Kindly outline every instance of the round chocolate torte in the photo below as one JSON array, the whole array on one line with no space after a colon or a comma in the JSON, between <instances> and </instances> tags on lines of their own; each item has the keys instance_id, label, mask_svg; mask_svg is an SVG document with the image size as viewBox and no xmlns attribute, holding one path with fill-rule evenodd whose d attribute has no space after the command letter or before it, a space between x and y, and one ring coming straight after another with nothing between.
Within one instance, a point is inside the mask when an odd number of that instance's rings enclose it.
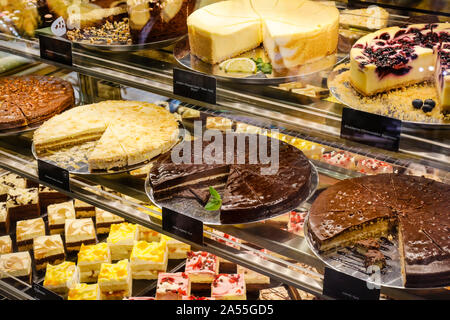
<instances>
[{"instance_id":1,"label":"round chocolate torte","mask_svg":"<svg viewBox=\"0 0 450 320\"><path fill-rule=\"evenodd\" d=\"M394 174L381 174L372 176L367 176L341 181L322 192L312 205L308 219L309 236L313 244L319 251L323 252L351 245L362 239L385 237L397 233L399 242L399 248L403 279L405 287L420 287L443 286L450 284L450 185L422 177Z\"/></svg>"}]
</instances>

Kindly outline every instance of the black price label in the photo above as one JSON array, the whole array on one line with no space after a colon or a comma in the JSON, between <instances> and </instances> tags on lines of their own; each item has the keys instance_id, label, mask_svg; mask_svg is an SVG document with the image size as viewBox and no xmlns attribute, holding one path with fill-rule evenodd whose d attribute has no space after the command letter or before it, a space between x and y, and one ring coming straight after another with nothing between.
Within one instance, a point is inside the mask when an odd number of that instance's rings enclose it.
<instances>
[{"instance_id":1,"label":"black price label","mask_svg":"<svg viewBox=\"0 0 450 320\"><path fill-rule=\"evenodd\" d=\"M379 300L380 294L380 289L374 284L369 283L365 281L327 267L325 267L323 286L323 295L333 298L343 300Z\"/></svg>"},{"instance_id":2,"label":"black price label","mask_svg":"<svg viewBox=\"0 0 450 320\"><path fill-rule=\"evenodd\" d=\"M32 295L36 298L40 300L63 300L63 298L57 294L50 290L49 290L41 285L37 284L38 283L33 283L32 286Z\"/></svg>"},{"instance_id":3,"label":"black price label","mask_svg":"<svg viewBox=\"0 0 450 320\"><path fill-rule=\"evenodd\" d=\"M173 234L175 234L187 240L198 244L203 246L203 222L185 215L163 207L162 210L162 226L163 230L167 231Z\"/></svg>"},{"instance_id":4,"label":"black price label","mask_svg":"<svg viewBox=\"0 0 450 320\"><path fill-rule=\"evenodd\" d=\"M48 162L38 159L38 171L39 179L61 189L71 192L70 185L70 178L69 173L67 170L54 165Z\"/></svg>"},{"instance_id":5,"label":"black price label","mask_svg":"<svg viewBox=\"0 0 450 320\"><path fill-rule=\"evenodd\" d=\"M208 76L190 71L173 68L173 90L174 94L185 97L205 102L212 104L216 104L216 80L214 77Z\"/></svg>"},{"instance_id":6,"label":"black price label","mask_svg":"<svg viewBox=\"0 0 450 320\"><path fill-rule=\"evenodd\" d=\"M60 38L52 37L41 34L39 35L40 53L40 58L56 62L67 65L72 66L72 44L70 41Z\"/></svg>"},{"instance_id":7,"label":"black price label","mask_svg":"<svg viewBox=\"0 0 450 320\"><path fill-rule=\"evenodd\" d=\"M398 151L402 124L401 120L391 118L362 111L349 108L344 108L343 110L341 126L341 138L350 140L376 147L392 151Z\"/></svg>"}]
</instances>

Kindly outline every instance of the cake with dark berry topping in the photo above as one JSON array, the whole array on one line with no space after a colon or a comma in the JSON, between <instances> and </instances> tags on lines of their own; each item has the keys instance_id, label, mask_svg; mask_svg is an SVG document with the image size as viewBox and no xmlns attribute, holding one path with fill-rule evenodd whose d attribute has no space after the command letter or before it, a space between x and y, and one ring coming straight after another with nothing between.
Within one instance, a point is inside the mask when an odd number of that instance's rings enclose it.
<instances>
[{"instance_id":1,"label":"cake with dark berry topping","mask_svg":"<svg viewBox=\"0 0 450 320\"><path fill-rule=\"evenodd\" d=\"M420 287L445 286L450 284L450 239L449 235L450 225L450 185L422 177L397 174L380 174L344 180L330 187L319 195L311 207L308 222L309 236L316 248L322 252L349 246L356 247L363 254L378 249L379 245L372 240L397 234L398 238L401 268L405 287ZM373 259L378 257L373 253Z\"/></svg>"},{"instance_id":2,"label":"cake with dark berry topping","mask_svg":"<svg viewBox=\"0 0 450 320\"><path fill-rule=\"evenodd\" d=\"M380 30L363 37L355 43L350 53L350 78L352 86L360 93L367 96L408 85L435 80L440 100L440 107L442 111L450 111L450 75L447 74L450 66L449 54L450 38L450 23L437 23L435 24L419 24L400 27L393 27Z\"/></svg>"}]
</instances>

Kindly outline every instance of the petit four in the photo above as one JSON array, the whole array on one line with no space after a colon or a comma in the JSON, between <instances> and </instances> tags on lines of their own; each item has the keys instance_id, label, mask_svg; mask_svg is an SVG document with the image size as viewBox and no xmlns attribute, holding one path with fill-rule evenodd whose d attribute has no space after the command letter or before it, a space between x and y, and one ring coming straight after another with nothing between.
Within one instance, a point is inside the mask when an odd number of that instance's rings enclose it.
<instances>
[{"instance_id":1,"label":"petit four","mask_svg":"<svg viewBox=\"0 0 450 320\"><path fill-rule=\"evenodd\" d=\"M212 284L211 296L217 300L246 300L246 286L243 274L218 274L215 278Z\"/></svg>"},{"instance_id":2,"label":"petit four","mask_svg":"<svg viewBox=\"0 0 450 320\"><path fill-rule=\"evenodd\" d=\"M98 234L105 234L110 232L110 228L112 224L118 224L126 221L125 220L125 219L119 216L113 214L107 211L97 208L95 208L96 227L97 233Z\"/></svg>"},{"instance_id":3,"label":"petit four","mask_svg":"<svg viewBox=\"0 0 450 320\"><path fill-rule=\"evenodd\" d=\"M43 283L44 287L57 293L65 297L69 290L69 289L73 288L79 282L77 269L75 263L69 261L65 261L60 264L56 265L47 264L45 277Z\"/></svg>"},{"instance_id":4,"label":"petit four","mask_svg":"<svg viewBox=\"0 0 450 320\"><path fill-rule=\"evenodd\" d=\"M168 250L168 258L171 259L186 259L187 257L187 253L191 250L191 246L182 242L162 234L161 235L161 241L166 241Z\"/></svg>"},{"instance_id":5,"label":"petit four","mask_svg":"<svg viewBox=\"0 0 450 320\"><path fill-rule=\"evenodd\" d=\"M46 268L47 263L53 264L53 265L62 263L65 259L65 254L63 242L60 235L50 235L48 236L41 236L34 238L33 243L34 260L35 262L36 270L40 270Z\"/></svg>"},{"instance_id":6,"label":"petit four","mask_svg":"<svg viewBox=\"0 0 450 320\"><path fill-rule=\"evenodd\" d=\"M131 296L132 290L132 279L131 274L130 265L127 259L124 259L114 264L106 263L102 264L98 278L98 282L101 294L101 300L113 300L122 299Z\"/></svg>"},{"instance_id":7,"label":"petit four","mask_svg":"<svg viewBox=\"0 0 450 320\"><path fill-rule=\"evenodd\" d=\"M287 290L284 286L280 286L280 287L271 288L260 290L259 295L259 300L291 300L291 298Z\"/></svg>"},{"instance_id":8,"label":"petit four","mask_svg":"<svg viewBox=\"0 0 450 320\"><path fill-rule=\"evenodd\" d=\"M97 283L93 284L79 283L69 290L68 295L68 300L100 300L100 292L99 287Z\"/></svg>"},{"instance_id":9,"label":"petit four","mask_svg":"<svg viewBox=\"0 0 450 320\"><path fill-rule=\"evenodd\" d=\"M16 243L19 251L26 251L32 249L33 245L33 239L37 237L45 235L45 224L43 218L38 218L34 219L31 219L18 221L16 227Z\"/></svg>"},{"instance_id":10,"label":"petit four","mask_svg":"<svg viewBox=\"0 0 450 320\"><path fill-rule=\"evenodd\" d=\"M144 296L140 297L130 297L122 299L124 300L143 300L141 301L150 300L155 300L155 298L153 297Z\"/></svg>"},{"instance_id":11,"label":"petit four","mask_svg":"<svg viewBox=\"0 0 450 320\"><path fill-rule=\"evenodd\" d=\"M91 218L85 218L81 219L66 219L65 224L65 239L66 247L67 251L79 251L81 244L94 244L97 242L95 230L93 222Z\"/></svg>"},{"instance_id":12,"label":"petit four","mask_svg":"<svg viewBox=\"0 0 450 320\"><path fill-rule=\"evenodd\" d=\"M160 233L148 228L141 225L139 225L137 226L138 232L138 240L143 241L151 242L156 241L156 242L160 241Z\"/></svg>"},{"instance_id":13,"label":"petit four","mask_svg":"<svg viewBox=\"0 0 450 320\"><path fill-rule=\"evenodd\" d=\"M191 286L189 278L187 274L183 272L179 272L177 273L159 273L158 277L158 281L156 291L156 300L182 300L182 296L190 296Z\"/></svg>"},{"instance_id":14,"label":"petit four","mask_svg":"<svg viewBox=\"0 0 450 320\"><path fill-rule=\"evenodd\" d=\"M10 223L9 214L5 202L1 202L0 205L0 234L5 234L9 233Z\"/></svg>"},{"instance_id":15,"label":"petit four","mask_svg":"<svg viewBox=\"0 0 450 320\"><path fill-rule=\"evenodd\" d=\"M67 201L69 202L64 202L56 204L52 204L47 207L48 218L49 234L60 234L64 232L65 222L66 219L75 219L75 211L73 201Z\"/></svg>"},{"instance_id":16,"label":"petit four","mask_svg":"<svg viewBox=\"0 0 450 320\"><path fill-rule=\"evenodd\" d=\"M7 277L12 276L31 284L32 276L32 266L31 257L28 251L27 252L23 252L9 253L0 255L0 279L9 278Z\"/></svg>"},{"instance_id":17,"label":"petit four","mask_svg":"<svg viewBox=\"0 0 450 320\"><path fill-rule=\"evenodd\" d=\"M304 235L303 231L303 227L305 219L306 216L308 212L306 211L301 212L297 211L291 211L289 214L288 231L302 236Z\"/></svg>"},{"instance_id":18,"label":"petit four","mask_svg":"<svg viewBox=\"0 0 450 320\"><path fill-rule=\"evenodd\" d=\"M50 205L70 201L68 200L72 200L66 195L57 191L46 186L40 185L38 188L38 193L39 201L41 212L45 212L43 211Z\"/></svg>"},{"instance_id":19,"label":"petit four","mask_svg":"<svg viewBox=\"0 0 450 320\"><path fill-rule=\"evenodd\" d=\"M354 170L356 167L356 163L355 158L353 155L348 152L344 151L332 151L323 154L321 160L331 165L340 167L345 168L350 170Z\"/></svg>"},{"instance_id":20,"label":"petit four","mask_svg":"<svg viewBox=\"0 0 450 320\"><path fill-rule=\"evenodd\" d=\"M95 207L78 199L74 199L74 205L77 219L78 218L84 218L95 217Z\"/></svg>"},{"instance_id":21,"label":"petit four","mask_svg":"<svg viewBox=\"0 0 450 320\"><path fill-rule=\"evenodd\" d=\"M246 268L242 266L238 265L237 268L237 273L243 275L246 285L246 290L249 291L254 291L263 289L269 285L270 283L270 278L267 276L261 274L252 270Z\"/></svg>"},{"instance_id":22,"label":"petit four","mask_svg":"<svg viewBox=\"0 0 450 320\"><path fill-rule=\"evenodd\" d=\"M196 252L190 251L187 259L185 268L185 272L189 277L191 283L212 283L212 282L219 271L219 262L218 257L210 253L204 251L200 251Z\"/></svg>"},{"instance_id":23,"label":"petit four","mask_svg":"<svg viewBox=\"0 0 450 320\"><path fill-rule=\"evenodd\" d=\"M116 260L128 259L129 258L134 245L134 243L137 239L138 234L136 225L127 222L123 222L123 223L111 225L111 229L107 241L111 254L111 258L113 261Z\"/></svg>"},{"instance_id":24,"label":"petit four","mask_svg":"<svg viewBox=\"0 0 450 320\"><path fill-rule=\"evenodd\" d=\"M16 221L24 219L34 218L39 217L40 213L40 209L38 195L38 189L34 188L26 189L19 188L15 189L11 189L9 190L6 204L11 221Z\"/></svg>"},{"instance_id":25,"label":"petit four","mask_svg":"<svg viewBox=\"0 0 450 320\"><path fill-rule=\"evenodd\" d=\"M12 241L10 236L8 235L4 236L0 236L0 255L3 254L12 252Z\"/></svg>"},{"instance_id":26,"label":"petit four","mask_svg":"<svg viewBox=\"0 0 450 320\"><path fill-rule=\"evenodd\" d=\"M182 300L215 300L214 298L210 297L202 297L191 295L189 296L184 296L183 295Z\"/></svg>"},{"instance_id":27,"label":"petit four","mask_svg":"<svg viewBox=\"0 0 450 320\"><path fill-rule=\"evenodd\" d=\"M373 159L362 159L364 160L359 160L357 163L357 170L362 173L371 175L375 174L388 173L393 173L393 167L389 164L385 162L379 160Z\"/></svg>"},{"instance_id":28,"label":"petit four","mask_svg":"<svg viewBox=\"0 0 450 320\"><path fill-rule=\"evenodd\" d=\"M166 272L167 269L168 257L167 245L164 241L160 242L155 242L138 241L135 244L131 253L130 262L132 275L133 279L158 279L158 272Z\"/></svg>"},{"instance_id":29,"label":"petit four","mask_svg":"<svg viewBox=\"0 0 450 320\"><path fill-rule=\"evenodd\" d=\"M82 244L78 253L77 267L78 267L81 282L93 282L97 281L100 270L102 263L111 263L111 257L109 248L107 243L99 243L94 245L86 245Z\"/></svg>"},{"instance_id":30,"label":"petit four","mask_svg":"<svg viewBox=\"0 0 450 320\"><path fill-rule=\"evenodd\" d=\"M18 175L12 173L8 173L0 177L0 201L6 201L7 197L8 194L11 189L17 189L15 188L23 189L27 188L27 184L25 179Z\"/></svg>"}]
</instances>

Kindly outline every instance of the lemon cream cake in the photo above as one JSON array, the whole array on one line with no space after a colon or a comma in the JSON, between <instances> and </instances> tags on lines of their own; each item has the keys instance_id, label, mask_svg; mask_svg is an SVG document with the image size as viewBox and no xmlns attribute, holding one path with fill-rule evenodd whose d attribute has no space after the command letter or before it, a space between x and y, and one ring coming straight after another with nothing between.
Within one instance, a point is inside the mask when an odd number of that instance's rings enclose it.
<instances>
[{"instance_id":1,"label":"lemon cream cake","mask_svg":"<svg viewBox=\"0 0 450 320\"><path fill-rule=\"evenodd\" d=\"M158 232L148 228L141 225L137 225L138 233L138 240L141 241L154 242L159 242L161 237L160 233L158 233Z\"/></svg>"},{"instance_id":2,"label":"lemon cream cake","mask_svg":"<svg viewBox=\"0 0 450 320\"><path fill-rule=\"evenodd\" d=\"M71 201L55 204L49 205L47 208L48 218L48 222L49 230L50 234L60 234L64 232L65 222L66 219L75 219L75 211L72 199Z\"/></svg>"},{"instance_id":3,"label":"lemon cream cake","mask_svg":"<svg viewBox=\"0 0 450 320\"><path fill-rule=\"evenodd\" d=\"M37 237L45 235L45 221L41 218L37 218L35 219L31 219L18 221L16 227L16 243L19 251L25 251L29 250L33 248L33 239Z\"/></svg>"},{"instance_id":4,"label":"lemon cream cake","mask_svg":"<svg viewBox=\"0 0 450 320\"><path fill-rule=\"evenodd\" d=\"M32 273L32 266L31 257L28 251L26 252L20 252L4 254L0 255L0 279L3 279L12 276L20 279L28 283L31 283Z\"/></svg>"},{"instance_id":5,"label":"lemon cream cake","mask_svg":"<svg viewBox=\"0 0 450 320\"><path fill-rule=\"evenodd\" d=\"M130 265L127 259L124 259L114 264L104 263L101 266L100 272L98 278L98 282L101 294L101 300L114 300L118 299L121 300L126 297L130 296L132 292L132 281L131 274Z\"/></svg>"},{"instance_id":6,"label":"lemon cream cake","mask_svg":"<svg viewBox=\"0 0 450 320\"><path fill-rule=\"evenodd\" d=\"M46 268L47 264L58 264L62 263L65 259L65 255L64 246L62 239L60 235L51 235L47 236L41 236L34 239L33 244L34 259L36 270L41 270Z\"/></svg>"},{"instance_id":7,"label":"lemon cream cake","mask_svg":"<svg viewBox=\"0 0 450 320\"><path fill-rule=\"evenodd\" d=\"M438 93L441 110L446 111L450 110L450 24L445 23L437 24L419 24L400 27L393 27L380 30L363 37L355 43L350 52L350 80L353 87L363 95L371 95L407 85L434 80Z\"/></svg>"},{"instance_id":8,"label":"lemon cream cake","mask_svg":"<svg viewBox=\"0 0 450 320\"><path fill-rule=\"evenodd\" d=\"M162 234L161 233L160 241L164 241L167 243L168 253L168 258L171 259L186 259L188 253L191 249L191 245L182 242L175 239Z\"/></svg>"},{"instance_id":9,"label":"lemon cream cake","mask_svg":"<svg viewBox=\"0 0 450 320\"><path fill-rule=\"evenodd\" d=\"M262 44L274 68L291 68L325 56L336 51L338 38L339 18L339 11L334 7L306 0L232 0L215 3L204 7L196 11L188 17L187 23L191 53L207 63L215 64L257 47Z\"/></svg>"},{"instance_id":10,"label":"lemon cream cake","mask_svg":"<svg viewBox=\"0 0 450 320\"><path fill-rule=\"evenodd\" d=\"M111 253L111 259L116 260L129 259L134 246L134 242L137 241L138 234L136 225L127 222L123 222L123 223L111 225L110 233L107 239L107 243L110 249Z\"/></svg>"},{"instance_id":11,"label":"lemon cream cake","mask_svg":"<svg viewBox=\"0 0 450 320\"><path fill-rule=\"evenodd\" d=\"M96 141L95 147L88 155L89 170L110 169L133 165L147 161L156 156L169 150L178 140L178 124L175 116L162 107L149 103L134 101L105 101L99 103L77 107L69 110L45 122L34 134L33 139L36 151L40 155L67 147L91 141Z\"/></svg>"},{"instance_id":12,"label":"lemon cream cake","mask_svg":"<svg viewBox=\"0 0 450 320\"><path fill-rule=\"evenodd\" d=\"M149 280L158 279L158 272L166 272L168 260L168 256L167 245L165 241L159 242L154 242L138 241L134 246L131 254L130 261L132 276L133 279L145 279Z\"/></svg>"},{"instance_id":13,"label":"lemon cream cake","mask_svg":"<svg viewBox=\"0 0 450 320\"><path fill-rule=\"evenodd\" d=\"M94 284L78 283L75 287L70 289L68 295L68 300L100 300L100 292L99 287L97 283Z\"/></svg>"},{"instance_id":14,"label":"lemon cream cake","mask_svg":"<svg viewBox=\"0 0 450 320\"><path fill-rule=\"evenodd\" d=\"M45 277L43 283L44 287L61 295L66 296L69 290L75 286L79 281L77 269L75 263L69 261L65 261L57 265L47 264Z\"/></svg>"},{"instance_id":15,"label":"lemon cream cake","mask_svg":"<svg viewBox=\"0 0 450 320\"><path fill-rule=\"evenodd\" d=\"M82 244L95 244L97 241L95 230L93 222L91 218L85 218L81 219L65 219L65 239L66 247L67 251L79 251Z\"/></svg>"},{"instance_id":16,"label":"lemon cream cake","mask_svg":"<svg viewBox=\"0 0 450 320\"><path fill-rule=\"evenodd\" d=\"M80 282L96 282L99 274L102 263L111 263L111 257L109 248L107 243L99 243L94 245L81 245L78 255L77 265L80 277Z\"/></svg>"}]
</instances>

